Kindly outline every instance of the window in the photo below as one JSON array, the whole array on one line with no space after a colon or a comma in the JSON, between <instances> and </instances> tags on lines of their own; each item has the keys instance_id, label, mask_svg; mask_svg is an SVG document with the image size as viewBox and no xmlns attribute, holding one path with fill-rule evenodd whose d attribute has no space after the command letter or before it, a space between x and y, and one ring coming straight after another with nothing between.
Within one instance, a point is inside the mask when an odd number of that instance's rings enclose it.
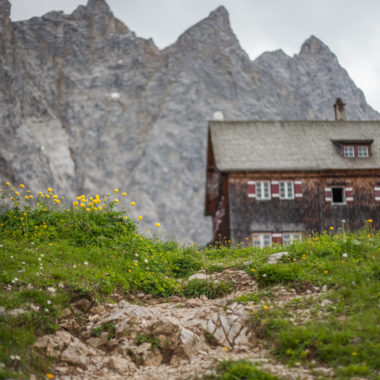
<instances>
[{"instance_id":1,"label":"window","mask_svg":"<svg viewBox=\"0 0 380 380\"><path fill-rule=\"evenodd\" d=\"M369 153L368 146L358 146L357 149L357 156L360 158L364 158L369 157Z\"/></svg>"},{"instance_id":2,"label":"window","mask_svg":"<svg viewBox=\"0 0 380 380\"><path fill-rule=\"evenodd\" d=\"M281 182L280 183L280 198L283 199L292 199L294 198L293 183L294 182L288 181L283 181Z\"/></svg>"},{"instance_id":3,"label":"window","mask_svg":"<svg viewBox=\"0 0 380 380\"><path fill-rule=\"evenodd\" d=\"M335 204L343 204L345 203L344 192L344 188L342 187L336 187L331 189L332 193L332 203Z\"/></svg>"},{"instance_id":4,"label":"window","mask_svg":"<svg viewBox=\"0 0 380 380\"><path fill-rule=\"evenodd\" d=\"M262 234L253 234L252 237L252 242L254 247L261 248L269 246L273 245L272 244L272 238L271 234L264 233Z\"/></svg>"},{"instance_id":5,"label":"window","mask_svg":"<svg viewBox=\"0 0 380 380\"><path fill-rule=\"evenodd\" d=\"M266 199L270 199L270 183L266 181L262 181L264 182L257 182L256 185L256 199L260 199L262 200Z\"/></svg>"},{"instance_id":6,"label":"window","mask_svg":"<svg viewBox=\"0 0 380 380\"><path fill-rule=\"evenodd\" d=\"M355 157L355 151L354 146L349 146L347 145L343 147L343 151L344 157Z\"/></svg>"},{"instance_id":7,"label":"window","mask_svg":"<svg viewBox=\"0 0 380 380\"><path fill-rule=\"evenodd\" d=\"M359 143L343 144L341 146L341 151L343 156L347 158L368 158L370 155L370 143L366 144L357 142Z\"/></svg>"},{"instance_id":8,"label":"window","mask_svg":"<svg viewBox=\"0 0 380 380\"><path fill-rule=\"evenodd\" d=\"M287 246L292 244L293 242L300 241L301 237L299 233L284 233L283 236L283 246Z\"/></svg>"}]
</instances>

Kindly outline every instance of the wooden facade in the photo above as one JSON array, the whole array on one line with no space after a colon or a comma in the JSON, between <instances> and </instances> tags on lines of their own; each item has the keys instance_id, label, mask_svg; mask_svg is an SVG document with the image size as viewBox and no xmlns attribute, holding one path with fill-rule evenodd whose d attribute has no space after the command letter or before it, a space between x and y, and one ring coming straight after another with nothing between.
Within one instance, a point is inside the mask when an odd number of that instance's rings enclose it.
<instances>
[{"instance_id":1,"label":"wooden facade","mask_svg":"<svg viewBox=\"0 0 380 380\"><path fill-rule=\"evenodd\" d=\"M369 157L361 158L349 158L345 168L323 168L319 170L296 167L292 170L279 168L278 170L263 169L258 162L257 169L253 163L251 170L239 170L238 164L234 169L234 157L238 157L240 152L230 154L225 146L221 148L217 146L219 140L213 143L211 132L209 136L207 164L206 199L205 214L213 216L213 241L230 240L240 242L248 238L254 245L267 244L270 238L270 244L281 243L285 244L290 239L295 239L306 233L321 232L332 229L336 230L344 224L345 230L357 230L363 227L368 219L372 219L374 229L380 228L380 156L377 143L380 139L380 123L379 121L373 131L379 130L378 136L372 136L374 139L355 139L357 143L369 144ZM340 146L335 150L331 148L332 159L344 154ZM336 141L330 140L331 146L336 145ZM219 149L218 156L214 154L214 149ZM229 154L232 158L228 160L224 157ZM357 147L353 151L357 156ZM216 157L223 157L223 161Z\"/></svg>"}]
</instances>

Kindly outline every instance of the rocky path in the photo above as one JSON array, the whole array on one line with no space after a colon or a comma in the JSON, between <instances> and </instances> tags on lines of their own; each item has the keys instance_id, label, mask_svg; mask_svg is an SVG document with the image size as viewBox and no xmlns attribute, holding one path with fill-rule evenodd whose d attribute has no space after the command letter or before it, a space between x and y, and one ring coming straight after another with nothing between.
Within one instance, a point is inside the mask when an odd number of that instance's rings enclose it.
<instances>
[{"instance_id":1,"label":"rocky path","mask_svg":"<svg viewBox=\"0 0 380 380\"><path fill-rule=\"evenodd\" d=\"M309 370L299 367L290 368L275 361L256 338L254 332L249 327L249 313L263 305L259 303L239 303L235 301L238 296L244 293L257 291L257 284L243 271L231 269L215 275L217 280L224 279L235 283L235 288L240 290L221 299L211 300L204 296L194 299L184 299L174 297L163 303L153 299L136 299L133 304L122 299L119 303L93 306L85 316L84 323L79 327L70 310L64 312L60 325L62 329L55 334L42 337L37 340L34 346L48 356L59 359L53 371L57 379L67 380L82 379L132 379L136 380L181 379L195 379L206 373L221 359L246 359L258 364L261 368L282 378L297 379L314 379ZM281 304L300 295L280 287L276 292L276 303ZM85 308L87 300L81 300L72 307ZM332 375L331 369L317 368L327 376ZM200 272L199 277L206 276Z\"/></svg>"}]
</instances>

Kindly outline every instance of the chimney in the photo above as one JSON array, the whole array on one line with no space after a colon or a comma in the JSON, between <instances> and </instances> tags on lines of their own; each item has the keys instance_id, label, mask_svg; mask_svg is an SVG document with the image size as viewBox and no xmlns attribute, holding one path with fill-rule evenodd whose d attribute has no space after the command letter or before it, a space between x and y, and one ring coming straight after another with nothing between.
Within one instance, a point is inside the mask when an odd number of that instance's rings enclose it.
<instances>
[{"instance_id":1,"label":"chimney","mask_svg":"<svg viewBox=\"0 0 380 380\"><path fill-rule=\"evenodd\" d=\"M218 111L214 112L213 116L213 120L216 121L222 121L224 120L224 116L222 112L221 111Z\"/></svg>"},{"instance_id":2,"label":"chimney","mask_svg":"<svg viewBox=\"0 0 380 380\"><path fill-rule=\"evenodd\" d=\"M345 102L344 104L341 98L337 98L335 104L334 103L335 115L335 120L338 121L342 121L346 120L345 109Z\"/></svg>"}]
</instances>

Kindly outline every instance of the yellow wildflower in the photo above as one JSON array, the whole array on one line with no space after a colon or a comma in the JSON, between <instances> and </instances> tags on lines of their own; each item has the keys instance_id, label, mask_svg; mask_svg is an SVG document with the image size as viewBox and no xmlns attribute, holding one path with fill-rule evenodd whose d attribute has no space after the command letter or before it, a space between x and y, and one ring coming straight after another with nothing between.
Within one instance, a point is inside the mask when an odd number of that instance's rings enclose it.
<instances>
[{"instance_id":1,"label":"yellow wildflower","mask_svg":"<svg viewBox=\"0 0 380 380\"><path fill-rule=\"evenodd\" d=\"M18 185L20 186L20 188L24 189L25 187L25 185L23 184Z\"/></svg>"},{"instance_id":2,"label":"yellow wildflower","mask_svg":"<svg viewBox=\"0 0 380 380\"><path fill-rule=\"evenodd\" d=\"M55 199L58 199L58 195L53 195L54 200Z\"/></svg>"},{"instance_id":3,"label":"yellow wildflower","mask_svg":"<svg viewBox=\"0 0 380 380\"><path fill-rule=\"evenodd\" d=\"M26 199L24 200L29 200L29 197L27 196L23 197Z\"/></svg>"},{"instance_id":4,"label":"yellow wildflower","mask_svg":"<svg viewBox=\"0 0 380 380\"><path fill-rule=\"evenodd\" d=\"M50 193L52 193L52 189L50 187L46 190Z\"/></svg>"},{"instance_id":5,"label":"yellow wildflower","mask_svg":"<svg viewBox=\"0 0 380 380\"><path fill-rule=\"evenodd\" d=\"M330 230L334 230L334 227L332 226L330 226Z\"/></svg>"},{"instance_id":6,"label":"yellow wildflower","mask_svg":"<svg viewBox=\"0 0 380 380\"><path fill-rule=\"evenodd\" d=\"M20 196L20 193L18 192L15 193L16 196Z\"/></svg>"},{"instance_id":7,"label":"yellow wildflower","mask_svg":"<svg viewBox=\"0 0 380 380\"><path fill-rule=\"evenodd\" d=\"M86 208L86 210L85 208L86 212L90 212L90 208Z\"/></svg>"},{"instance_id":8,"label":"yellow wildflower","mask_svg":"<svg viewBox=\"0 0 380 380\"><path fill-rule=\"evenodd\" d=\"M253 268L251 268L251 271L254 272L256 270Z\"/></svg>"},{"instance_id":9,"label":"yellow wildflower","mask_svg":"<svg viewBox=\"0 0 380 380\"><path fill-rule=\"evenodd\" d=\"M11 185L9 184L11 183L7 182L4 184L8 187Z\"/></svg>"},{"instance_id":10,"label":"yellow wildflower","mask_svg":"<svg viewBox=\"0 0 380 380\"><path fill-rule=\"evenodd\" d=\"M47 373L46 376L48 379L53 379L54 377L54 375L50 373Z\"/></svg>"},{"instance_id":11,"label":"yellow wildflower","mask_svg":"<svg viewBox=\"0 0 380 380\"><path fill-rule=\"evenodd\" d=\"M113 201L116 203L119 203L119 200L117 198Z\"/></svg>"},{"instance_id":12,"label":"yellow wildflower","mask_svg":"<svg viewBox=\"0 0 380 380\"><path fill-rule=\"evenodd\" d=\"M31 192L31 190L27 190L27 193L30 194Z\"/></svg>"},{"instance_id":13,"label":"yellow wildflower","mask_svg":"<svg viewBox=\"0 0 380 380\"><path fill-rule=\"evenodd\" d=\"M122 195L125 196L128 194L124 192L123 191Z\"/></svg>"},{"instance_id":14,"label":"yellow wildflower","mask_svg":"<svg viewBox=\"0 0 380 380\"><path fill-rule=\"evenodd\" d=\"M160 227L160 223L156 223L155 225L156 227Z\"/></svg>"},{"instance_id":15,"label":"yellow wildflower","mask_svg":"<svg viewBox=\"0 0 380 380\"><path fill-rule=\"evenodd\" d=\"M47 194L44 196L48 199L51 197L49 196L51 195Z\"/></svg>"},{"instance_id":16,"label":"yellow wildflower","mask_svg":"<svg viewBox=\"0 0 380 380\"><path fill-rule=\"evenodd\" d=\"M143 218L144 217L140 216L137 218L141 221Z\"/></svg>"},{"instance_id":17,"label":"yellow wildflower","mask_svg":"<svg viewBox=\"0 0 380 380\"><path fill-rule=\"evenodd\" d=\"M60 200L59 199L55 199L54 201L55 203L60 204Z\"/></svg>"},{"instance_id":18,"label":"yellow wildflower","mask_svg":"<svg viewBox=\"0 0 380 380\"><path fill-rule=\"evenodd\" d=\"M82 208L86 207L85 206L85 205L82 201L80 204L81 209Z\"/></svg>"},{"instance_id":19,"label":"yellow wildflower","mask_svg":"<svg viewBox=\"0 0 380 380\"><path fill-rule=\"evenodd\" d=\"M368 223L373 223L373 220L372 219L368 219Z\"/></svg>"},{"instance_id":20,"label":"yellow wildflower","mask_svg":"<svg viewBox=\"0 0 380 380\"><path fill-rule=\"evenodd\" d=\"M264 305L264 309L266 309L267 311L268 307L267 305L266 305Z\"/></svg>"},{"instance_id":21,"label":"yellow wildflower","mask_svg":"<svg viewBox=\"0 0 380 380\"><path fill-rule=\"evenodd\" d=\"M325 275L328 274L328 270L324 270L324 273Z\"/></svg>"},{"instance_id":22,"label":"yellow wildflower","mask_svg":"<svg viewBox=\"0 0 380 380\"><path fill-rule=\"evenodd\" d=\"M133 206L135 205L135 202L132 201L130 204Z\"/></svg>"},{"instance_id":23,"label":"yellow wildflower","mask_svg":"<svg viewBox=\"0 0 380 380\"><path fill-rule=\"evenodd\" d=\"M100 206L98 206L98 210L101 211L102 209L102 207Z\"/></svg>"},{"instance_id":24,"label":"yellow wildflower","mask_svg":"<svg viewBox=\"0 0 380 380\"><path fill-rule=\"evenodd\" d=\"M116 187L114 190L115 193L118 193L119 191Z\"/></svg>"},{"instance_id":25,"label":"yellow wildflower","mask_svg":"<svg viewBox=\"0 0 380 380\"><path fill-rule=\"evenodd\" d=\"M74 201L73 204L74 207L77 207L78 206L78 202L76 201Z\"/></svg>"}]
</instances>

